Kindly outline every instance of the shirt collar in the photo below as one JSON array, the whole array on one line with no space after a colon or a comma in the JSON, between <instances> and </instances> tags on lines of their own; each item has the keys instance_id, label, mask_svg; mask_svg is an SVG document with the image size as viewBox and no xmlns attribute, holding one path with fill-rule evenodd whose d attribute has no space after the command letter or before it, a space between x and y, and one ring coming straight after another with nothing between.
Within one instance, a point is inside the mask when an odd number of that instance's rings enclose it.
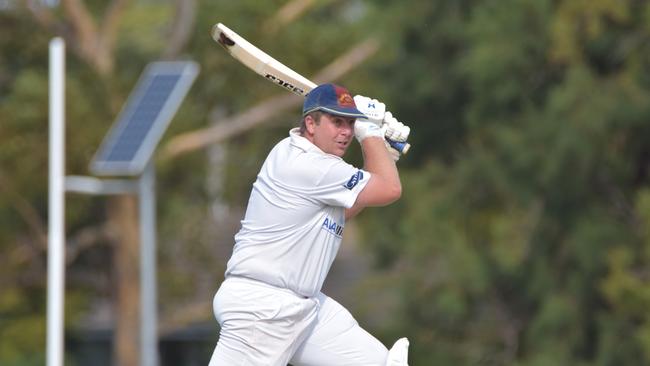
<instances>
[{"instance_id":1,"label":"shirt collar","mask_svg":"<svg viewBox=\"0 0 650 366\"><path fill-rule=\"evenodd\" d=\"M300 133L300 129L296 127L289 131L290 141L291 145L297 147L306 152L310 151L319 153L324 154L324 152L310 141L304 137Z\"/></svg>"},{"instance_id":2,"label":"shirt collar","mask_svg":"<svg viewBox=\"0 0 650 366\"><path fill-rule=\"evenodd\" d=\"M332 154L326 153L307 139L300 134L300 128L296 127L297 128L293 128L289 131L290 139L290 144L306 152L313 152L337 158L342 160L342 158L338 156Z\"/></svg>"}]
</instances>

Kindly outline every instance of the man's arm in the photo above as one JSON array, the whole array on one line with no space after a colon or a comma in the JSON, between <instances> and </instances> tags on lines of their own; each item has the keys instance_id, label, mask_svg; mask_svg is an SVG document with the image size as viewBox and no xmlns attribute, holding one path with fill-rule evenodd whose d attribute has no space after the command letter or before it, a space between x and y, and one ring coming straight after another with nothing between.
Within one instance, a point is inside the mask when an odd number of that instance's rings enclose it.
<instances>
[{"instance_id":1,"label":"man's arm","mask_svg":"<svg viewBox=\"0 0 650 366\"><path fill-rule=\"evenodd\" d=\"M346 219L352 218L367 206L382 206L392 203L401 196L401 184L395 161L399 160L400 152L386 143L385 137L402 142L407 140L410 133L410 128L397 120L386 109L385 104L373 99L358 95L353 98L358 109L366 115L369 119L357 119L355 123L355 136L361 145L364 158L364 169L371 173L370 180L359 194L353 206L345 211Z\"/></svg>"},{"instance_id":2,"label":"man's arm","mask_svg":"<svg viewBox=\"0 0 650 366\"><path fill-rule=\"evenodd\" d=\"M346 220L352 218L364 208L368 206L382 206L387 205L397 200L401 195L401 184L396 164L386 148L383 137L369 137L364 139L361 143L362 150L364 158L364 169L372 174L370 179L358 196L353 206L345 211Z\"/></svg>"}]
</instances>

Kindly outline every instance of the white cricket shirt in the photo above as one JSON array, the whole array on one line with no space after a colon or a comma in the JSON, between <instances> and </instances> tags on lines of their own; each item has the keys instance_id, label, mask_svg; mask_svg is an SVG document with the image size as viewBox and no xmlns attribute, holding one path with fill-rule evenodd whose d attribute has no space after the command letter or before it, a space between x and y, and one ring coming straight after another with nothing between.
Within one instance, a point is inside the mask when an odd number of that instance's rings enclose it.
<instances>
[{"instance_id":1,"label":"white cricket shirt","mask_svg":"<svg viewBox=\"0 0 650 366\"><path fill-rule=\"evenodd\" d=\"M370 179L370 173L350 165L337 156L325 153L308 140L300 136L297 128L291 130L289 136L278 143L269 154L254 183L241 229L235 236L235 243L232 256L227 265L226 276L239 276L254 279L276 286L289 289L302 296L312 297L318 294L340 246L345 222L344 209L352 207L358 195Z\"/></svg>"}]
</instances>

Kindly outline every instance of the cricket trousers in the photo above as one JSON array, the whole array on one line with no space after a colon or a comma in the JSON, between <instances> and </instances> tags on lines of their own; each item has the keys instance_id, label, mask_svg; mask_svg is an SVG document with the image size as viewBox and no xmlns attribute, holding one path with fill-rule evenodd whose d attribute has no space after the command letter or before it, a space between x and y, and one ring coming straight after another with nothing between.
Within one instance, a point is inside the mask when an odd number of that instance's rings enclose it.
<instances>
[{"instance_id":1,"label":"cricket trousers","mask_svg":"<svg viewBox=\"0 0 650 366\"><path fill-rule=\"evenodd\" d=\"M214 297L213 306L215 316L221 327L219 339L212 356L209 366L284 366L289 363L294 366L336 366L350 365L385 366L388 350L384 345L359 326L357 322L344 307L332 299L321 293L317 297L307 298L300 296L289 290L276 287L258 281L235 277L230 277L224 281Z\"/></svg>"}]
</instances>

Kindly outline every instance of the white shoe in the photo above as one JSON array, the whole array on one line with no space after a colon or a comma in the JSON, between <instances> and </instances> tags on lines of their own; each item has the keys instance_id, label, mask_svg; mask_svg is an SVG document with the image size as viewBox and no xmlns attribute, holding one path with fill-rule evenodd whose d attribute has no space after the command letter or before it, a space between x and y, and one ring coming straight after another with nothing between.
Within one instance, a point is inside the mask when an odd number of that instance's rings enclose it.
<instances>
[{"instance_id":1,"label":"white shoe","mask_svg":"<svg viewBox=\"0 0 650 366\"><path fill-rule=\"evenodd\" d=\"M408 366L408 352L409 342L407 338L402 338L397 340L391 349L389 350L388 355L386 362L386 366Z\"/></svg>"}]
</instances>

